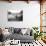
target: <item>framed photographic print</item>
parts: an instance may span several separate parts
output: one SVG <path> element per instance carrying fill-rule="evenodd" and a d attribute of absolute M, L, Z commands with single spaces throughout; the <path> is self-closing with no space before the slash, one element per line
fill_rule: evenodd
<path fill-rule="evenodd" d="M 23 10 L 8 10 L 8 21 L 23 21 Z"/>

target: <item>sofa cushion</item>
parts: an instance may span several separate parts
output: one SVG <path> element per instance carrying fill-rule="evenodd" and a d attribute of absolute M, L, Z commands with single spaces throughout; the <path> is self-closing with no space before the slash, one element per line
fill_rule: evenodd
<path fill-rule="evenodd" d="M 11 39 L 20 40 L 20 42 L 30 42 L 35 39 L 33 38 L 35 37 L 27 35 L 23 35 L 15 33 L 15 34 L 9 36 L 10 39 L 13 40 Z"/>

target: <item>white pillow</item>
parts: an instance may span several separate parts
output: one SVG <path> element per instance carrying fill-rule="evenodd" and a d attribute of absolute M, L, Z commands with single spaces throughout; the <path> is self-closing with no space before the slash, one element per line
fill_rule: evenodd
<path fill-rule="evenodd" d="M 8 29 L 3 29 L 3 32 L 1 32 L 5 35 L 9 35 L 10 33 L 9 34 Z"/>
<path fill-rule="evenodd" d="M 21 33 L 24 35 L 27 31 L 27 29 L 21 29 Z"/>

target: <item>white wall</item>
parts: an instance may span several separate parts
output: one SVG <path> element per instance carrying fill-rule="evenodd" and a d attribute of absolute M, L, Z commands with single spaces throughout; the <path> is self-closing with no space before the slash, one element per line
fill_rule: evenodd
<path fill-rule="evenodd" d="M 40 4 L 39 3 L 35 1 L 33 3 L 33 1 L 28 4 L 25 2 L 19 2 L 21 1 L 17 2 L 8 3 L 4 2 L 0 2 L 0 27 L 12 27 L 10 26 L 15 27 L 30 27 L 31 28 L 33 26 L 40 26 Z M 13 9 L 11 10 L 22 9 L 23 11 L 23 21 L 21 22 L 12 21 L 14 22 L 8 22 L 7 17 L 7 12 L 10 8 L 10 10 Z"/>

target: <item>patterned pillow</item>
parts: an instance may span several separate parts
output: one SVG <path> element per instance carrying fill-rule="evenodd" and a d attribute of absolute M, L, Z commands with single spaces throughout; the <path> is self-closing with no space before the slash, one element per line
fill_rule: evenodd
<path fill-rule="evenodd" d="M 9 27 L 8 32 L 12 33 L 13 35 L 14 33 L 14 27 Z"/>
<path fill-rule="evenodd" d="M 19 28 L 14 28 L 14 33 L 20 33 L 21 29 Z"/>

